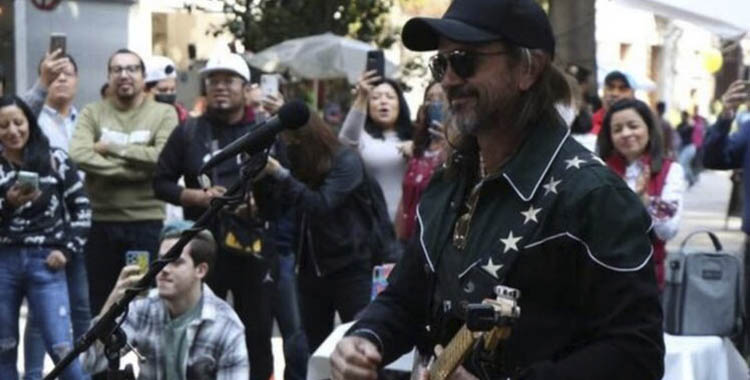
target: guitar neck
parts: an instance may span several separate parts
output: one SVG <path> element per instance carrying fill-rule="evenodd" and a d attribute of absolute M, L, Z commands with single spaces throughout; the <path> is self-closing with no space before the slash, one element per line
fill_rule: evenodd
<path fill-rule="evenodd" d="M 464 359 L 472 346 L 476 340 L 474 333 L 469 330 L 465 323 L 458 332 L 437 358 L 430 368 L 429 372 L 430 376 L 430 380 L 445 380 L 458 366 Z"/>

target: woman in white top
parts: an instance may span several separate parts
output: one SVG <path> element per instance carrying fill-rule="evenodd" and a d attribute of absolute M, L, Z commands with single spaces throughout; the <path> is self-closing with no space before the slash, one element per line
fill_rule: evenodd
<path fill-rule="evenodd" d="M 653 229 L 657 238 L 653 243 L 657 280 L 662 289 L 664 284 L 664 275 L 665 243 L 677 234 L 680 220 L 684 193 L 686 187 L 682 166 L 665 157 L 660 124 L 647 104 L 641 101 L 633 99 L 623 99 L 611 106 L 604 119 L 597 143 L 600 154 L 610 168 L 620 175 L 627 184 L 642 200 L 653 221 Z"/>
<path fill-rule="evenodd" d="M 395 81 L 377 76 L 375 71 L 368 71 L 363 74 L 357 86 L 357 96 L 345 119 L 339 134 L 339 139 L 342 143 L 359 149 L 367 171 L 380 185 L 384 194 L 390 219 L 394 219 L 401 194 L 401 184 L 412 149 L 411 140 L 412 127 L 409 109 L 400 87 Z"/>

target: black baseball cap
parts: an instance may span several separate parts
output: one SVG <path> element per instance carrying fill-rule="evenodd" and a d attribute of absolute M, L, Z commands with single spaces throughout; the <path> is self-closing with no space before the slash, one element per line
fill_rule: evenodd
<path fill-rule="evenodd" d="M 549 20 L 543 9 L 534 0 L 454 0 L 442 18 L 434 18 L 418 17 L 410 19 L 404 26 L 402 32 L 402 40 L 405 46 L 411 50 L 418 51 L 436 50 L 441 36 L 460 43 L 483 43 L 504 40 L 521 47 L 544 50 L 554 57 L 555 41 Z"/>

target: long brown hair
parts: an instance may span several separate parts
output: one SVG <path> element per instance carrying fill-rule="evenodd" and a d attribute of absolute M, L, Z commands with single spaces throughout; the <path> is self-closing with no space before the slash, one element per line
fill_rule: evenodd
<path fill-rule="evenodd" d="M 561 71 L 552 63 L 551 58 L 545 58 L 544 66 L 536 81 L 528 90 L 521 93 L 515 104 L 513 129 L 531 128 L 539 124 L 545 124 L 564 123 L 555 108 L 557 102 L 570 103 L 571 96 L 571 89 Z M 474 136 L 461 134 L 454 130 L 453 134 L 448 133 L 448 141 L 453 151 L 448 162 L 449 169 L 448 174 L 452 176 L 467 170 L 472 174 L 478 166 L 478 145 Z M 509 49 L 511 60 L 515 66 L 523 63 L 524 58 L 530 61 L 532 53 L 529 49 L 515 46 L 505 41 Z"/>
<path fill-rule="evenodd" d="M 329 126 L 315 112 L 311 112 L 309 122 L 304 126 L 295 130 L 285 130 L 282 135 L 287 143 L 287 152 L 291 167 L 291 171 L 296 178 L 314 188 L 320 185 L 331 168 L 334 155 L 341 145 Z"/>

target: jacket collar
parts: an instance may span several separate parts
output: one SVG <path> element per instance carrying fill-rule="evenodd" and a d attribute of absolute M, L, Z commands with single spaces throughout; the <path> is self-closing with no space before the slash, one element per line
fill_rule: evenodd
<path fill-rule="evenodd" d="M 560 123 L 555 122 L 555 125 L 538 124 L 531 130 L 519 149 L 504 168 L 502 175 L 509 183 L 519 197 L 526 202 L 532 199 L 561 149 L 565 141 L 570 134 L 570 130 Z"/>

